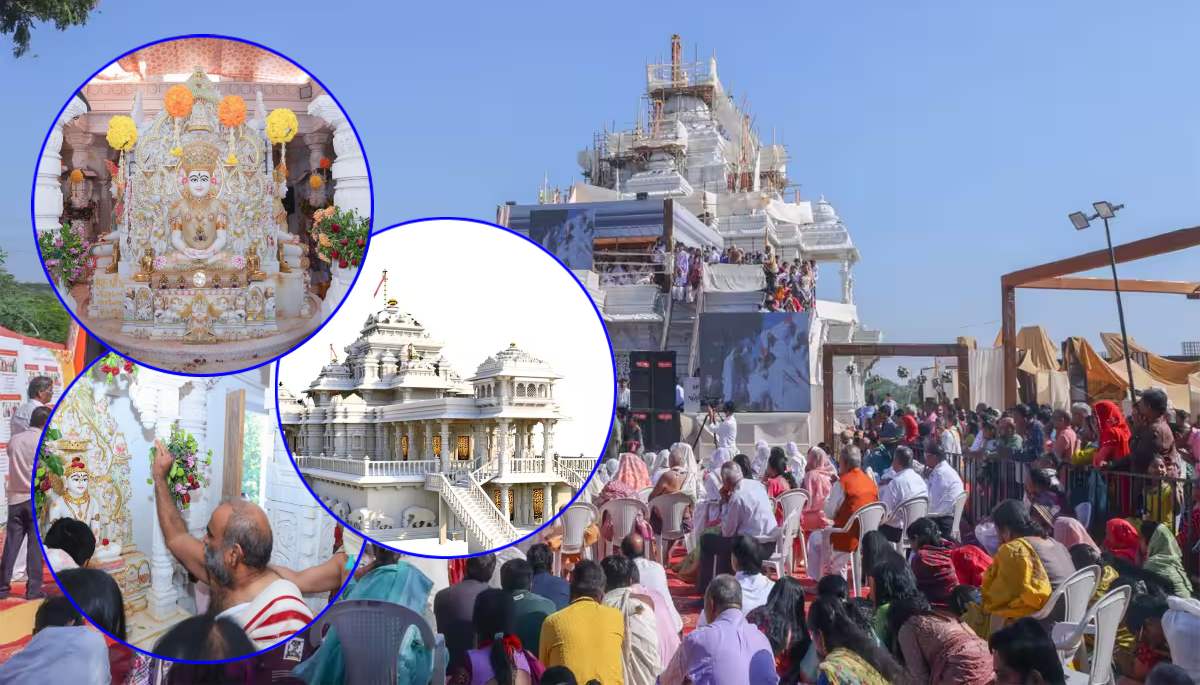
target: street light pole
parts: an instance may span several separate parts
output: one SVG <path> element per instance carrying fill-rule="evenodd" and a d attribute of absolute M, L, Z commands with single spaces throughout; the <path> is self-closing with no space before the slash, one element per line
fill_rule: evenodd
<path fill-rule="evenodd" d="M 1122 299 L 1116 267 L 1116 260 L 1109 227 L 1109 220 L 1106 216 L 1102 218 L 1104 224 L 1117 307 L 1124 354 L 1127 370 L 1129 385 L 1129 395 L 1131 403 L 1131 410 L 1136 401 L 1132 363 L 1123 309 Z"/>

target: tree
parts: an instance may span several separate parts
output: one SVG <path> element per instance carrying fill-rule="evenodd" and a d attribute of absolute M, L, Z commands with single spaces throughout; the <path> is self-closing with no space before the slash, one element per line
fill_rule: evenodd
<path fill-rule="evenodd" d="M 60 32 L 72 26 L 85 25 L 89 14 L 98 4 L 98 0 L 0 0 L 0 34 L 12 35 L 14 57 L 20 57 L 29 51 L 32 25 L 36 22 L 52 22 Z"/>
<path fill-rule="evenodd" d="M 71 321 L 68 314 L 48 283 L 21 283 L 4 267 L 7 254 L 0 250 L 0 325 L 19 333 L 51 342 L 66 343 Z"/>

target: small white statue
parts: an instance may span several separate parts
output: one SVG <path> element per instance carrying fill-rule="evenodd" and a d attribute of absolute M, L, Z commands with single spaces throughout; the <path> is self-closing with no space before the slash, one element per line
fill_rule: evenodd
<path fill-rule="evenodd" d="M 48 522 L 52 523 L 61 518 L 72 518 L 83 522 L 91 527 L 98 542 L 104 539 L 103 528 L 106 522 L 102 515 L 101 503 L 89 493 L 90 473 L 86 465 L 80 457 L 76 456 L 65 467 L 63 477 L 64 492 L 61 496 L 50 490 L 50 506 L 48 512 Z"/>

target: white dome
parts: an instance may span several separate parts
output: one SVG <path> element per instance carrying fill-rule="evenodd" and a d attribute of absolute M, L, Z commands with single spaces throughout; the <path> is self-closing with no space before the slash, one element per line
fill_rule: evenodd
<path fill-rule="evenodd" d="M 813 207 L 813 222 L 819 224 L 830 224 L 839 222 L 839 218 L 833 206 L 822 196 Z"/>

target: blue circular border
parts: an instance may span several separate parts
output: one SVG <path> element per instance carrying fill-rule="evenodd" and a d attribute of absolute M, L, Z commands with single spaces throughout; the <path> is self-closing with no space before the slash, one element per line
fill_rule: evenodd
<path fill-rule="evenodd" d="M 193 664 L 218 664 L 235 662 L 263 655 L 276 649 L 292 639 L 302 636 L 315 623 L 341 598 L 359 565 L 366 547 L 365 543 L 360 549 L 353 568 L 347 578 L 334 597 L 304 628 L 267 648 L 229 659 L 200 661 L 187 660 L 164 657 L 138 647 L 112 634 L 94 622 L 70 594 L 63 590 L 62 596 L 66 597 L 75 609 L 82 616 L 98 630 L 110 638 L 141 654 L 157 660 Z M 42 446 L 47 433 L 63 400 L 73 389 L 76 383 L 89 377 L 94 368 L 104 356 L 98 356 L 79 373 L 63 391 L 53 409 L 39 438 L 38 449 L 32 466 L 30 500 L 34 523 L 34 531 L 42 551 L 44 568 L 49 568 L 56 584 L 61 590 L 56 569 L 46 558 L 44 541 L 41 536 L 36 503 L 36 472 Z M 324 508 L 318 497 L 316 501 Z"/>
<path fill-rule="evenodd" d="M 566 508 L 572 505 L 586 489 L 599 466 L 613 428 L 617 398 L 617 369 L 610 336 L 601 314 L 585 287 L 568 267 L 555 255 L 531 238 L 509 228 L 487 221 L 471 218 L 451 216 L 436 216 L 414 219 L 391 225 L 379 230 L 375 235 L 413 224 L 436 221 L 456 221 L 476 224 L 505 231 L 529 243 L 548 256 L 569 275 L 583 293 L 601 325 L 612 361 L 613 381 L 613 401 L 609 428 L 591 471 L 569 502 L 540 526 L 528 534 L 495 548 L 481 552 L 447 556 L 421 554 L 393 547 L 374 539 L 342 519 L 329 509 L 313 489 L 296 464 L 285 433 L 279 406 L 279 365 L 281 360 L 276 360 L 275 375 L 276 414 L 284 447 L 302 483 L 326 511 L 349 530 L 377 545 L 404 555 L 434 559 L 458 559 L 492 554 L 520 543 L 536 535 L 556 520 Z"/>
<path fill-rule="evenodd" d="M 323 328 L 328 321 L 334 317 L 357 282 L 361 267 L 357 271 L 346 293 L 330 315 L 294 346 L 281 354 L 248 367 L 217 373 L 192 373 L 156 367 L 133 358 L 118 350 L 88 328 L 72 308 L 67 305 L 46 266 L 40 251 L 35 211 L 38 170 L 48 138 L 68 105 L 101 71 L 122 58 L 139 50 L 162 43 L 192 38 L 212 38 L 233 41 L 253 46 L 280 57 L 301 70 L 320 86 L 342 111 L 354 134 L 366 167 L 371 201 L 369 223 L 373 228 L 374 204 L 374 193 L 372 175 L 366 150 L 351 117 L 341 103 L 325 84 L 307 69 L 287 56 L 273 49 L 250 40 L 221 34 L 199 33 L 172 36 L 145 43 L 124 52 L 103 65 L 95 71 L 76 88 L 55 115 L 39 150 L 35 164 L 30 196 L 30 220 L 40 264 L 53 292 L 76 324 L 110 350 L 140 366 L 167 374 L 194 377 L 217 377 L 250 371 L 272 363 L 304 344 Z M 365 264 L 373 232 L 369 230 L 361 262 Z"/>

